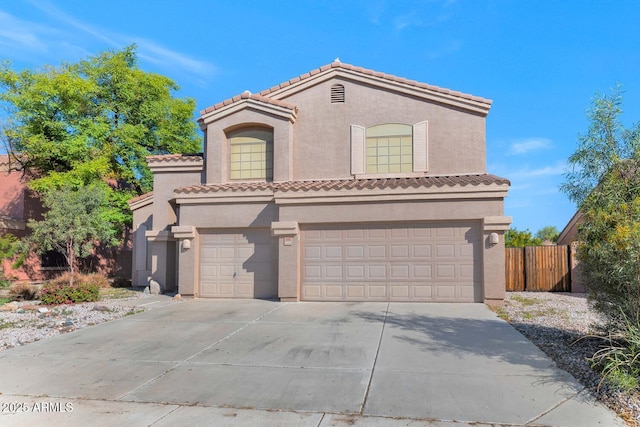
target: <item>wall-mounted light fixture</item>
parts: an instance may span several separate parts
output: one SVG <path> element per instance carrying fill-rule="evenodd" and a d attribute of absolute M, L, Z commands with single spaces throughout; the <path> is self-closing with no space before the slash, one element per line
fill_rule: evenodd
<path fill-rule="evenodd" d="M 491 246 L 494 246 L 498 244 L 499 242 L 499 236 L 498 234 L 494 232 L 489 235 L 489 242 Z"/>
<path fill-rule="evenodd" d="M 189 239 L 183 239 L 182 242 L 182 249 L 185 250 L 189 250 L 191 247 L 191 240 Z"/>

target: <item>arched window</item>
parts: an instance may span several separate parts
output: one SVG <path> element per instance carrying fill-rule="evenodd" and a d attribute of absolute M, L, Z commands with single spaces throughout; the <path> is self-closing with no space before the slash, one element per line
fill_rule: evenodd
<path fill-rule="evenodd" d="M 404 173 L 413 171 L 413 127 L 409 125 L 392 123 L 374 126 L 366 129 L 366 173 L 371 174 Z"/>
<path fill-rule="evenodd" d="M 244 128 L 231 132 L 228 136 L 230 147 L 230 165 L 229 172 L 231 180 L 273 180 L 273 131 L 265 128 Z"/>

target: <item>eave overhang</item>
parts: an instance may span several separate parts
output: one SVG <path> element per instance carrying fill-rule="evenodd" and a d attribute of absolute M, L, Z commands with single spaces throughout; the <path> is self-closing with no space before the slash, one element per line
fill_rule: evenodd
<path fill-rule="evenodd" d="M 507 196 L 510 184 L 508 180 L 490 175 L 476 175 L 470 176 L 375 179 L 353 179 L 318 181 L 296 181 L 277 183 L 240 183 L 213 185 L 200 185 L 175 189 L 174 194 L 177 204 L 240 203 L 274 202 L 280 205 L 331 203 L 352 203 L 361 202 L 446 200 L 499 199 Z"/>
<path fill-rule="evenodd" d="M 129 206 L 130 210 L 134 211 L 141 208 L 153 204 L 153 192 L 149 192 L 131 199 L 127 202 Z"/>
<path fill-rule="evenodd" d="M 421 99 L 461 109 L 467 111 L 486 116 L 491 108 L 492 101 L 487 99 L 454 91 L 408 79 L 355 66 L 338 62 L 334 62 L 329 65 L 320 68 L 261 92 L 260 94 L 276 100 L 285 100 L 289 96 L 336 77 L 415 97 Z"/>
<path fill-rule="evenodd" d="M 209 108 L 202 111 L 198 122 L 202 130 L 205 130 L 208 124 L 244 110 L 248 110 L 263 114 L 270 115 L 294 123 L 297 118 L 297 108 L 293 105 L 281 101 L 275 100 L 258 95 L 248 95 L 244 94 L 238 98 L 232 98 L 230 103 L 224 102 Z"/>
<path fill-rule="evenodd" d="M 151 171 L 155 173 L 172 172 L 199 172 L 203 170 L 204 166 L 204 160 L 202 155 L 193 155 L 171 154 L 163 155 L 147 156 L 146 160 Z"/>

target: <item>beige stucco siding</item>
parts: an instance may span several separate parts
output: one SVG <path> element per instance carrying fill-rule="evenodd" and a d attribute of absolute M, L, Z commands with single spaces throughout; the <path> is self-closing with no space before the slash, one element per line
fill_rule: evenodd
<path fill-rule="evenodd" d="M 273 203 L 244 203 L 240 202 L 235 204 L 228 203 L 212 204 L 181 205 L 181 224 L 188 224 L 197 228 L 236 228 L 263 227 L 270 228 L 272 222 L 278 221 L 278 207 Z"/>
<path fill-rule="evenodd" d="M 139 224 L 147 228 L 152 276 L 172 290 L 175 274 L 181 294 L 208 297 L 277 297 L 284 301 L 325 298 L 333 292 L 336 299 L 451 301 L 498 301 L 504 298 L 504 233 L 511 220 L 504 216 L 504 202 L 510 184 L 504 179 L 486 174 L 485 120 L 492 101 L 336 62 L 256 94 L 247 92 L 206 108 L 198 121 L 204 134 L 204 156 L 151 156 L 147 161 L 155 174 L 153 204 L 143 208 L 141 200 L 133 204 Z M 249 126 L 273 131 L 273 180 L 230 180 L 229 133 Z M 342 277 L 332 282 L 322 269 L 334 261 L 327 257 L 314 266 L 309 254 L 348 251 L 352 234 L 362 233 L 355 243 L 364 251 L 383 248 L 391 256 L 383 261 L 342 259 L 342 271 L 367 270 L 369 275 Z M 344 87 L 344 102 L 331 103 L 332 86 L 338 84 Z M 419 252 L 428 249 L 437 254 L 438 245 L 453 249 L 427 261 Z M 251 153 L 251 168 L 270 170 L 257 153 Z M 142 223 L 151 210 L 152 224 Z M 407 258 L 393 252 L 406 249 Z M 387 124 L 402 124 L 406 126 L 371 127 Z M 376 286 L 366 283 L 375 276 Z M 259 284 L 263 275 L 271 278 Z M 400 278 L 400 270 L 410 272 Z"/>
<path fill-rule="evenodd" d="M 291 160 L 290 153 L 293 136 L 293 125 L 287 119 L 250 108 L 246 108 L 207 125 L 205 145 L 205 155 L 207 159 L 215 159 L 215 161 L 208 162 L 205 179 L 207 184 L 230 182 L 229 175 L 229 151 L 227 133 L 240 127 L 248 127 L 255 126 L 268 128 L 273 130 L 274 142 L 274 164 L 273 177 L 274 181 L 287 181 L 292 179 L 291 172 Z"/>
<path fill-rule="evenodd" d="M 367 127 L 387 123 L 402 123 L 411 125 L 428 120 L 428 175 L 482 174 L 486 172 L 485 117 L 396 93 L 384 89 L 367 86 L 361 83 L 338 79 L 332 79 L 282 99 L 298 106 L 299 111 L 295 125 L 295 140 L 293 146 L 293 170 L 294 180 L 351 178 L 350 161 L 350 125 Z M 330 87 L 338 82 L 345 86 L 345 104 L 330 104 Z"/>
<path fill-rule="evenodd" d="M 487 216 L 501 215 L 503 211 L 503 200 L 461 201 L 450 201 L 405 202 L 389 202 L 317 205 L 280 206 L 279 221 L 297 221 L 304 223 L 356 222 L 403 221 L 410 221 L 423 220 L 427 221 L 459 219 L 480 219 Z"/>

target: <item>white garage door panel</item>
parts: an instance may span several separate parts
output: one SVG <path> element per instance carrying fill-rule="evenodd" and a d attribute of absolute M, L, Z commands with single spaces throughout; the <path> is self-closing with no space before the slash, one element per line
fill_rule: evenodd
<path fill-rule="evenodd" d="M 209 230 L 200 234 L 200 297 L 233 298 L 271 298 L 277 295 L 277 287 L 271 235 L 269 229 L 245 229 L 241 230 Z"/>
<path fill-rule="evenodd" d="M 307 300 L 442 301 L 472 302 L 481 299 L 480 278 L 480 245 L 481 237 L 478 224 L 432 223 L 428 224 L 389 225 L 382 224 L 367 228 L 345 225 L 305 228 L 301 229 L 302 252 L 302 299 Z"/>

